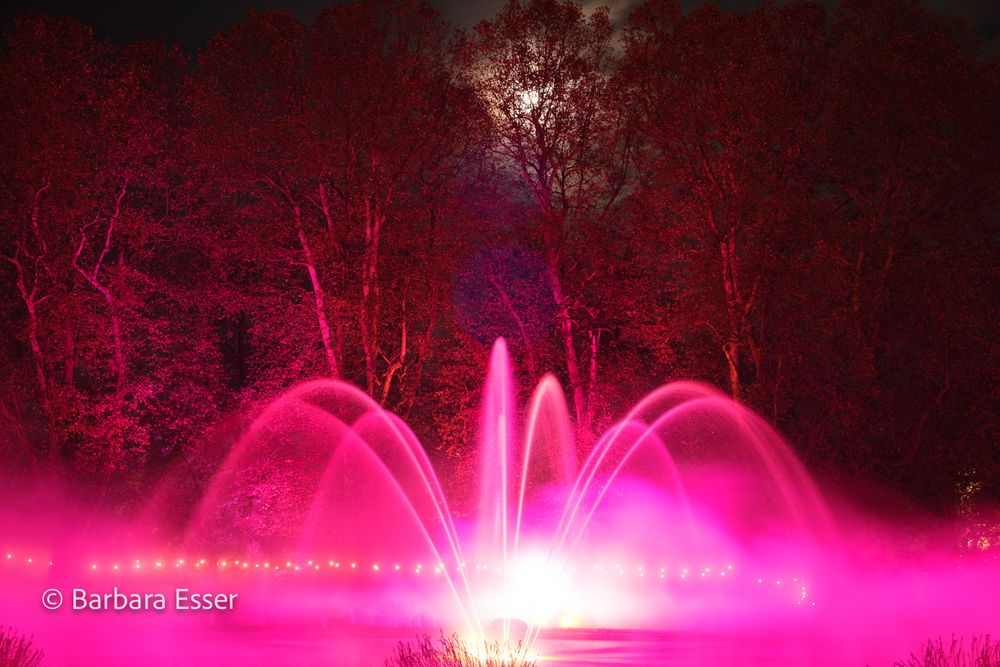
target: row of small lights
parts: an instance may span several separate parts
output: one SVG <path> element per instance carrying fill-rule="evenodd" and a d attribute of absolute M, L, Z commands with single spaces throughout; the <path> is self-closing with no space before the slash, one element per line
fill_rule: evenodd
<path fill-rule="evenodd" d="M 273 564 L 269 561 L 252 563 L 253 569 L 257 570 L 262 569 L 276 571 L 283 569 L 294 571 L 309 570 L 321 570 L 323 564 L 309 559 L 304 566 L 290 561 Z M 215 560 L 216 568 L 227 570 L 250 570 L 252 565 L 248 560 Z M 640 565 L 632 572 L 642 579 L 649 574 L 651 578 L 667 579 L 668 575 L 666 567 L 651 571 Z M 696 578 L 709 578 L 713 573 L 711 567 L 707 567 L 695 572 L 685 568 L 680 569 L 679 579 Z M 325 563 L 329 569 L 359 570 L 358 562 L 344 563 L 343 568 L 340 561 L 330 560 Z M 715 570 L 720 579 L 733 574 L 733 565 L 729 564 L 724 568 Z M 195 569 L 209 568 L 211 564 L 202 557 L 192 563 Z M 623 576 L 627 571 L 619 562 L 609 569 Z M 182 558 L 174 562 L 174 568 L 181 568 L 188 564 L 187 560 Z M 163 560 L 150 561 L 155 569 L 163 569 L 165 565 Z M 445 568 L 444 563 L 440 563 L 432 569 L 435 574 L 441 574 Z M 135 559 L 132 569 L 140 570 L 144 567 L 141 559 Z M 475 565 L 473 570 L 487 572 L 492 568 L 485 565 Z M 424 568 L 423 564 L 416 564 L 412 571 L 416 574 L 421 574 Z M 373 563 L 370 568 L 374 572 L 380 572 L 383 568 L 379 563 Z M 391 571 L 402 571 L 404 567 L 399 564 L 393 564 Z M 593 570 L 603 572 L 605 567 L 599 564 L 593 564 Z M 95 571 L 100 569 L 98 563 L 91 563 L 90 570 Z M 806 599 L 806 587 L 801 585 L 802 601 Z M 13 561 L 14 557 L 13 553 L 6 553 L 7 562 Z M 122 568 L 116 563 L 110 567 L 116 572 Z M 791 584 L 799 584 L 799 577 L 792 577 Z M 782 579 L 774 579 L 774 585 L 782 586 Z M 756 580 L 758 584 L 768 583 L 761 577 Z M 34 559 L 28 556 L 24 562 L 32 564 Z M 456 571 L 462 571 L 466 564 L 456 566 Z M 496 568 L 496 574 L 501 574 L 503 570 Z M 574 565 L 571 570 L 578 570 Z M 48 565 L 53 566 L 51 560 Z"/>
<path fill-rule="evenodd" d="M 219 560 L 214 563 L 218 568 L 231 570 L 250 569 L 251 562 L 235 560 Z M 208 569 L 212 564 L 202 558 L 193 562 L 193 567 L 197 569 Z M 284 564 L 285 569 L 299 571 L 303 569 L 301 565 L 287 560 Z M 283 567 L 281 563 L 272 564 L 268 561 L 263 563 L 263 569 L 274 570 L 279 570 Z M 306 569 L 320 570 L 323 564 L 309 560 L 306 565 Z M 158 569 L 162 569 L 167 565 L 163 560 L 146 561 Z M 175 568 L 181 568 L 190 563 L 182 558 L 173 563 Z M 341 562 L 332 560 L 327 563 L 328 567 L 336 569 L 341 568 Z M 144 568 L 142 559 L 136 559 L 132 568 L 138 570 Z M 348 565 L 344 564 L 344 569 L 357 570 L 358 562 L 352 562 Z M 9 563 L 14 561 L 14 553 L 6 553 L 6 559 Z M 383 568 L 375 562 L 372 566 L 372 570 L 378 572 Z M 98 563 L 91 563 L 90 569 L 95 571 L 100 569 Z M 435 573 L 439 575 L 443 568 L 443 564 L 434 568 Z M 111 567 L 112 571 L 122 569 L 118 563 L 114 563 Z M 422 570 L 423 566 L 418 564 L 414 571 L 419 574 Z M 261 563 L 257 562 L 252 564 L 254 569 L 261 569 Z M 33 564 L 35 559 L 28 557 L 23 562 Z M 397 571 L 402 570 L 402 565 L 396 564 L 392 568 Z M 53 562 L 49 560 L 48 565 L 53 566 Z"/>
<path fill-rule="evenodd" d="M 221 569 L 250 569 L 251 562 L 236 560 L 217 560 L 214 564 Z M 302 565 L 285 560 L 284 568 L 298 571 L 304 569 Z M 323 563 L 310 560 L 304 565 L 306 569 L 320 570 Z M 639 566 L 633 571 L 637 576 L 644 577 L 651 572 L 643 566 Z M 280 562 L 272 565 L 269 560 L 263 563 L 263 568 L 277 570 L 282 567 Z M 193 562 L 195 568 L 210 566 L 206 559 L 202 558 Z M 340 569 L 342 564 L 338 561 L 330 560 L 326 563 L 329 568 Z M 474 571 L 490 572 L 491 568 L 486 565 L 474 565 Z M 725 569 L 718 571 L 719 576 L 723 577 L 734 569 L 730 563 Z M 344 563 L 344 569 L 356 570 L 359 566 L 357 562 Z M 611 569 L 621 575 L 626 573 L 621 564 L 615 564 Z M 173 562 L 176 569 L 189 563 L 183 558 Z M 685 579 L 691 574 L 687 568 L 683 568 L 678 577 Z M 163 560 L 149 561 L 157 568 L 163 568 L 165 564 Z M 442 562 L 434 568 L 434 573 L 439 574 L 446 568 Z M 701 577 L 705 577 L 711 573 L 711 567 L 705 567 L 700 573 Z M 134 562 L 134 569 L 141 569 L 143 561 L 137 558 Z M 371 569 L 377 572 L 382 570 L 383 566 L 373 562 Z M 658 574 L 661 579 L 666 577 L 667 568 L 660 568 Z M 423 571 L 423 564 L 417 564 L 413 571 L 418 574 Z M 596 571 L 605 571 L 604 565 L 595 564 L 592 568 Z M 468 566 L 464 563 L 455 567 L 456 572 L 460 572 Z M 404 568 L 399 564 L 394 564 L 391 570 L 400 571 Z M 90 570 L 99 570 L 98 563 L 91 563 Z M 6 553 L 6 559 L 10 562 L 13 558 L 13 553 Z M 256 561 L 253 565 L 254 569 L 260 569 L 262 564 Z M 35 561 L 29 556 L 24 562 L 31 564 Z M 496 574 L 502 574 L 502 568 L 493 568 Z M 117 563 L 111 566 L 115 570 L 121 569 Z M 577 571 L 577 567 L 573 566 L 570 571 Z M 51 560 L 47 565 L 52 566 Z"/>

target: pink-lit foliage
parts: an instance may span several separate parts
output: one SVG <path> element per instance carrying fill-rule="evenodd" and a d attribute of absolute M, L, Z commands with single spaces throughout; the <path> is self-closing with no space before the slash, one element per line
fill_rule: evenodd
<path fill-rule="evenodd" d="M 995 364 L 990 363 L 996 167 L 996 72 L 966 31 L 912 3 L 851 2 L 836 14 L 811 3 L 778 4 L 740 15 L 708 8 L 686 13 L 672 1 L 645 3 L 615 32 L 605 12 L 588 13 L 569 0 L 513 3 L 465 37 L 451 42 L 449 28 L 430 5 L 388 0 L 327 7 L 309 24 L 286 12 L 258 12 L 220 31 L 190 63 L 180 50 L 160 44 L 114 44 L 68 18 L 25 16 L 6 34 L 0 67 L 3 89 L 21 91 L 1 107 L 0 302 L 6 319 L 0 333 L 0 444 L 14 474 L 34 482 L 54 474 L 124 510 L 144 503 L 144 492 L 174 458 L 189 457 L 222 415 L 259 406 L 301 381 L 330 375 L 364 387 L 380 403 L 406 419 L 428 447 L 459 469 L 469 460 L 476 377 L 492 335 L 507 335 L 525 389 L 552 371 L 565 389 L 581 449 L 664 377 L 691 377 L 715 384 L 768 418 L 816 471 L 875 479 L 946 511 L 956 509 L 960 486 L 979 486 L 972 513 L 995 493 Z"/>

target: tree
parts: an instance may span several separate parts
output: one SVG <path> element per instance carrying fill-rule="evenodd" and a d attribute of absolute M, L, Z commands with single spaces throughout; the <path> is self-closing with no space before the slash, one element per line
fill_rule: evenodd
<path fill-rule="evenodd" d="M 138 422 L 147 379 L 131 376 L 137 332 L 145 327 L 142 301 L 149 278 L 138 261 L 170 212 L 165 153 L 173 135 L 170 114 L 185 62 L 179 53 L 156 44 L 115 47 L 93 41 L 89 30 L 69 19 L 27 17 L 19 20 L 5 50 L 2 71 L 3 83 L 21 92 L 4 110 L 2 123 L 13 140 L 5 145 L 5 255 L 13 273 L 13 284 L 24 308 L 24 339 L 34 362 L 36 387 L 46 416 L 44 430 L 50 467 L 61 468 L 66 453 L 82 466 L 106 470 L 122 466 L 126 457 L 143 458 L 148 431 Z"/>
<path fill-rule="evenodd" d="M 243 22 L 214 37 L 200 58 L 191 85 L 191 105 L 198 133 L 196 144 L 204 150 L 204 159 L 219 159 L 227 189 L 238 196 L 270 196 L 281 208 L 301 254 L 296 262 L 304 268 L 312 291 L 315 319 L 329 375 L 340 376 L 342 342 L 329 324 L 327 291 L 319 272 L 320 260 L 315 253 L 309 227 L 311 201 L 326 202 L 325 192 L 310 168 L 314 160 L 312 153 L 317 148 L 307 140 L 311 129 L 307 122 L 305 91 L 305 28 L 286 12 L 251 13 Z"/>
<path fill-rule="evenodd" d="M 559 311 L 559 334 L 579 432 L 585 442 L 590 436 L 598 355 L 599 325 L 588 321 L 582 286 L 589 272 L 576 261 L 586 258 L 588 241 L 580 237 L 587 222 L 601 217 L 616 200 L 623 186 L 626 151 L 621 150 L 620 124 L 609 81 L 612 58 L 612 28 L 606 8 L 585 16 L 580 6 L 568 0 L 532 0 L 524 4 L 510 0 L 496 16 L 476 26 L 474 35 L 460 51 L 463 70 L 491 122 L 492 151 L 530 191 L 540 234 L 539 244 L 546 261 L 548 286 Z M 580 361 L 580 347 L 588 351 L 586 366 Z M 574 290 L 567 290 L 567 280 L 575 279 Z M 577 340 L 582 332 L 588 342 Z"/>
<path fill-rule="evenodd" d="M 979 317 L 988 312 L 979 282 L 989 271 L 991 211 L 996 201 L 995 141 L 981 131 L 997 113 L 988 91 L 996 89 L 996 73 L 979 55 L 978 46 L 962 25 L 934 16 L 913 2 L 843 2 L 831 30 L 831 70 L 823 123 L 828 129 L 822 160 L 832 212 L 824 244 L 829 262 L 823 273 L 838 296 L 831 308 L 837 327 L 831 327 L 833 349 L 851 350 L 849 362 L 832 374 L 829 419 L 843 426 L 835 437 L 865 473 L 910 480 L 923 488 L 951 489 L 955 470 L 973 467 L 990 436 L 978 417 L 965 423 L 970 429 L 956 434 L 950 415 L 978 413 L 988 381 L 982 372 L 992 364 L 964 363 L 984 350 L 982 335 L 992 327 Z"/>
<path fill-rule="evenodd" d="M 80 166 L 80 137 L 74 124 L 76 101 L 85 97 L 88 83 L 85 76 L 88 61 L 92 59 L 94 47 L 88 29 L 72 21 L 25 17 L 19 19 L 5 46 L 2 68 L 3 85 L 6 89 L 19 91 L 2 109 L 3 134 L 10 139 L 3 143 L 3 247 L 5 268 L 5 286 L 16 291 L 18 307 L 23 313 L 20 340 L 27 346 L 33 366 L 36 396 L 41 408 L 49 465 L 57 469 L 60 463 L 57 443 L 52 436 L 53 423 L 51 361 L 46 354 L 44 307 L 52 308 L 52 300 L 61 287 L 55 272 L 60 234 L 43 217 L 43 205 L 53 206 L 52 177 Z"/>
<path fill-rule="evenodd" d="M 825 67 L 824 11 L 816 5 L 769 6 L 745 15 L 732 15 L 710 6 L 682 16 L 676 2 L 651 1 L 639 7 L 628 21 L 623 74 L 638 105 L 642 147 L 639 153 L 642 200 L 666 233 L 666 241 L 677 256 L 683 256 L 688 320 L 707 331 L 721 355 L 732 397 L 748 400 L 748 384 L 766 385 L 765 303 L 773 296 L 774 278 L 810 243 L 810 202 L 816 129 L 809 124 L 818 109 L 817 89 Z"/>
<path fill-rule="evenodd" d="M 360 266 L 357 273 L 360 292 L 357 318 L 364 361 L 365 385 L 372 396 L 386 402 L 394 380 L 402 377 L 413 358 L 413 316 L 428 299 L 406 300 L 405 281 L 427 267 L 440 240 L 442 211 L 446 210 L 476 121 L 463 90 L 454 83 L 447 50 L 448 26 L 428 3 L 395 0 L 374 0 L 343 6 L 332 6 L 319 13 L 308 43 L 308 83 L 311 118 L 321 150 L 317 153 L 316 168 L 321 177 L 321 199 L 315 203 L 329 226 L 350 242 L 360 233 Z M 398 317 L 394 333 L 387 330 L 385 308 L 385 243 L 389 224 L 407 230 L 396 237 L 396 259 L 413 250 L 426 252 L 423 266 L 409 266 L 410 275 L 397 274 Z M 423 334 L 416 334 L 427 342 L 437 316 L 432 310 L 423 312 Z"/>

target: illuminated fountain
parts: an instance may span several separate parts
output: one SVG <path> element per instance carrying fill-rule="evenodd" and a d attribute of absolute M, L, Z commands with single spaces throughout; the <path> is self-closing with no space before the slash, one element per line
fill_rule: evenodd
<path fill-rule="evenodd" d="M 424 449 L 407 425 L 352 386 L 328 379 L 301 385 L 268 406 L 227 454 L 204 493 L 187 528 L 186 549 L 257 555 L 289 554 L 294 563 L 325 563 L 365 572 L 351 581 L 350 604 L 361 601 L 383 621 L 405 623 L 420 613 L 436 623 L 460 626 L 471 636 L 533 642 L 544 627 L 675 627 L 748 609 L 737 580 L 771 584 L 787 574 L 786 602 L 800 605 L 808 599 L 801 569 L 819 549 L 830 549 L 835 539 L 830 513 L 811 479 L 787 446 L 758 416 L 705 385 L 681 381 L 653 391 L 579 457 L 562 392 L 553 376 L 542 378 L 521 421 L 517 418 L 507 346 L 501 338 L 494 345 L 483 397 L 475 511 L 462 518 L 454 513 Z M 723 579 L 730 576 L 729 600 L 718 591 L 699 589 L 697 579 Z M 425 584 L 391 578 L 398 571 L 424 576 Z M 773 605 L 773 595 L 755 594 L 761 604 Z M 659 589 L 645 583 L 660 580 Z"/>

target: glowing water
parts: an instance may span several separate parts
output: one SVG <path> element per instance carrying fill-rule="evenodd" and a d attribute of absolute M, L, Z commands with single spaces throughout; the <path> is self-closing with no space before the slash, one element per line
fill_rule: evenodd
<path fill-rule="evenodd" d="M 863 664 L 902 658 L 931 636 L 995 632 L 1000 619 L 993 596 L 1000 583 L 995 560 L 958 560 L 946 549 L 908 558 L 884 546 L 896 537 L 889 526 L 862 519 L 843 537 L 816 485 L 785 442 L 758 416 L 710 387 L 690 382 L 671 383 L 651 393 L 579 454 L 563 393 L 554 377 L 544 376 L 519 415 L 507 349 L 502 339 L 494 345 L 484 390 L 473 488 L 449 497 L 426 452 L 407 425 L 349 384 L 325 380 L 303 384 L 273 402 L 231 443 L 220 436 L 162 480 L 141 520 L 123 528 L 95 522 L 77 502 L 57 503 L 47 519 L 23 508 L 4 518 L 2 536 L 18 539 L 1 564 L 5 594 L 0 609 L 72 664 L 153 664 L 144 647 L 155 646 L 162 664 L 178 664 L 198 652 L 221 666 L 267 654 L 300 665 L 304 654 L 287 648 L 286 633 L 316 626 L 351 629 L 304 641 L 298 651 L 335 650 L 345 664 L 371 664 L 416 628 L 458 627 L 469 636 L 529 642 L 581 665 L 608 660 L 652 664 L 662 653 L 714 632 L 717 664 Z M 215 618 L 176 615 L 99 617 L 47 612 L 37 605 L 41 589 L 82 585 L 97 591 L 114 586 L 139 592 L 181 585 L 241 592 L 232 635 Z M 250 648 L 239 628 L 250 626 L 264 643 Z M 27 540 L 28 526 L 60 537 Z M 770 658 L 750 654 L 761 642 L 773 647 Z M 342 654 L 345 646 L 358 651 L 352 663 Z M 690 664 L 711 664 L 716 658 L 701 656 Z M 444 481 L 463 487 L 461 475 Z"/>
<path fill-rule="evenodd" d="M 334 552 L 344 561 L 389 561 L 421 573 L 428 562 L 447 584 L 451 603 L 429 596 L 424 603 L 441 622 L 459 621 L 473 637 L 493 633 L 503 640 L 536 640 L 539 629 L 548 625 L 663 626 L 662 599 L 619 579 L 612 592 L 589 580 L 605 567 L 653 576 L 726 567 L 739 558 L 741 566 L 804 566 L 805 555 L 834 541 L 830 513 L 815 486 L 786 444 L 757 416 L 709 387 L 691 382 L 670 384 L 650 394 L 599 439 L 580 465 L 562 392 L 553 376 L 542 378 L 527 408 L 523 431 L 519 431 L 508 350 L 502 338 L 493 347 L 483 396 L 478 455 L 478 506 L 471 519 L 457 521 L 424 449 L 406 425 L 349 384 L 324 380 L 303 385 L 271 404 L 228 453 L 200 501 L 186 532 L 188 550 L 227 539 L 227 547 L 247 553 L 291 550 L 297 557 Z M 276 482 L 285 464 L 295 469 L 293 489 Z"/>

